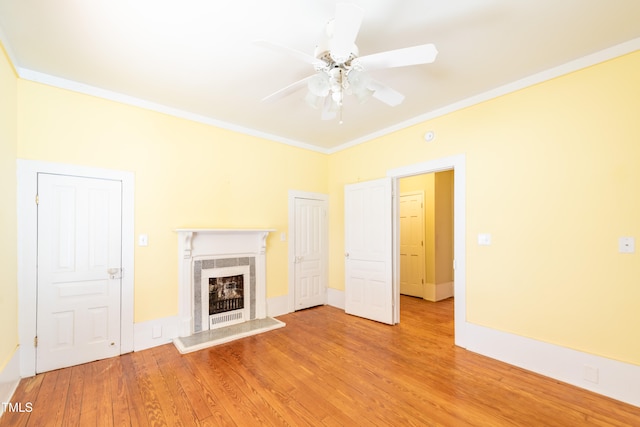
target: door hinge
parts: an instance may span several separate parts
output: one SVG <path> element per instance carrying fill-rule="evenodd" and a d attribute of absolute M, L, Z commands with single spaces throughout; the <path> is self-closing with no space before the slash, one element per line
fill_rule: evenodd
<path fill-rule="evenodd" d="M 39 205 L 39 194 L 36 194 L 35 199 L 36 206 L 37 205 Z"/>
<path fill-rule="evenodd" d="M 37 347 L 38 345 L 38 338 L 36 335 L 34 338 L 34 347 Z"/>

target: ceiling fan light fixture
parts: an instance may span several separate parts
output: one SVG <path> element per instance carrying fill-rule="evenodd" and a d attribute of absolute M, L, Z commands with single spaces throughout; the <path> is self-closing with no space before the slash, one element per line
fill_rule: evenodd
<path fill-rule="evenodd" d="M 432 43 L 371 54 L 360 57 L 356 41 L 365 11 L 360 6 L 350 3 L 337 2 L 336 7 L 336 16 L 325 25 L 325 34 L 316 47 L 313 56 L 275 44 L 270 44 L 278 50 L 286 50 L 314 67 L 315 73 L 286 87 L 263 99 L 269 100 L 285 96 L 307 85 L 308 91 L 304 101 L 313 108 L 322 110 L 322 120 L 330 120 L 338 115 L 341 124 L 344 95 L 354 95 L 361 104 L 372 97 L 391 107 L 401 104 L 405 98 L 403 94 L 371 78 L 368 72 L 386 68 L 394 68 L 434 62 L 438 52 Z"/>
<path fill-rule="evenodd" d="M 308 82 L 307 87 L 308 85 L 309 92 L 318 97 L 324 97 L 328 95 L 330 91 L 330 79 L 328 75 L 324 72 L 320 71 L 313 76 Z"/>

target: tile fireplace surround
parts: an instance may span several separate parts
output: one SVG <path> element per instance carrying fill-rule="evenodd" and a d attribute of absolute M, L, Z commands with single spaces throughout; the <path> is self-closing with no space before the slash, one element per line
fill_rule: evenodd
<path fill-rule="evenodd" d="M 273 229 L 178 229 L 179 273 L 179 319 L 180 323 L 179 336 L 174 342 L 177 348 L 183 353 L 192 351 L 284 326 L 282 322 L 266 317 L 266 238 Z M 248 319 L 243 323 L 209 331 L 208 312 L 208 304 L 202 294 L 201 275 L 216 268 L 235 267 L 244 268 L 249 272 L 246 286 L 249 290 L 250 302 Z"/>

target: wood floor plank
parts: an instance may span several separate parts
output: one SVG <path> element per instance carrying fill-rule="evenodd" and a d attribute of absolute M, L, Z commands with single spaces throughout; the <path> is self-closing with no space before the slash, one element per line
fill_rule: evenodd
<path fill-rule="evenodd" d="M 111 406 L 113 421 L 113 426 L 119 427 L 123 427 L 131 425 L 132 416 L 129 405 L 129 396 L 130 390 L 127 383 L 122 365 L 122 358 L 109 359 L 114 362 L 110 366 L 109 379 L 107 380 L 109 391 L 107 398 L 111 400 Z"/>
<path fill-rule="evenodd" d="M 347 315 L 335 307 L 323 306 L 281 316 L 287 327 L 181 356 L 172 344 L 98 362 L 38 375 L 21 381 L 11 402 L 33 402 L 32 413 L 5 413 L 0 420 L 0 426 L 115 425 L 123 426 L 192 425 L 197 426 L 244 425 L 333 426 L 356 425 L 477 426 L 604 426 L 611 427 L 640 425 L 640 409 L 467 351 L 454 345 L 453 299 L 432 303 L 415 298 L 401 297 L 401 324 L 390 326 Z"/>
<path fill-rule="evenodd" d="M 127 403 L 130 411 L 131 421 L 132 426 L 137 426 L 144 427 L 150 425 L 147 415 L 147 404 L 139 385 L 138 377 L 133 360 L 137 356 L 134 352 L 120 356 L 119 359 L 123 374 L 123 378 L 128 392 L 127 397 Z"/>
<path fill-rule="evenodd" d="M 85 364 L 68 368 L 71 371 L 67 396 L 65 403 L 65 408 L 63 416 L 63 425 L 80 425 L 80 418 L 83 411 L 83 402 L 85 383 L 91 382 L 91 364 Z M 90 403 L 86 405 L 89 407 Z"/>

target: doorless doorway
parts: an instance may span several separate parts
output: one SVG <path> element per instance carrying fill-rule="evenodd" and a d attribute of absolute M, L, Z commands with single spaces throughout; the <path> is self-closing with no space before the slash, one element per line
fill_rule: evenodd
<path fill-rule="evenodd" d="M 453 264 L 454 268 L 454 294 L 455 344 L 462 347 L 466 347 L 466 332 L 467 328 L 466 319 L 466 202 L 466 168 L 464 155 L 457 155 L 393 169 L 387 172 L 387 176 L 393 178 L 394 194 L 399 195 L 399 179 L 412 176 L 453 170 L 454 182 L 453 202 L 455 207 L 453 216 L 454 254 Z M 400 321 L 399 301 L 400 297 L 399 277 L 400 257 L 400 233 L 399 202 L 396 196 L 393 211 L 393 237 L 394 307 L 394 315 L 396 323 Z"/>

